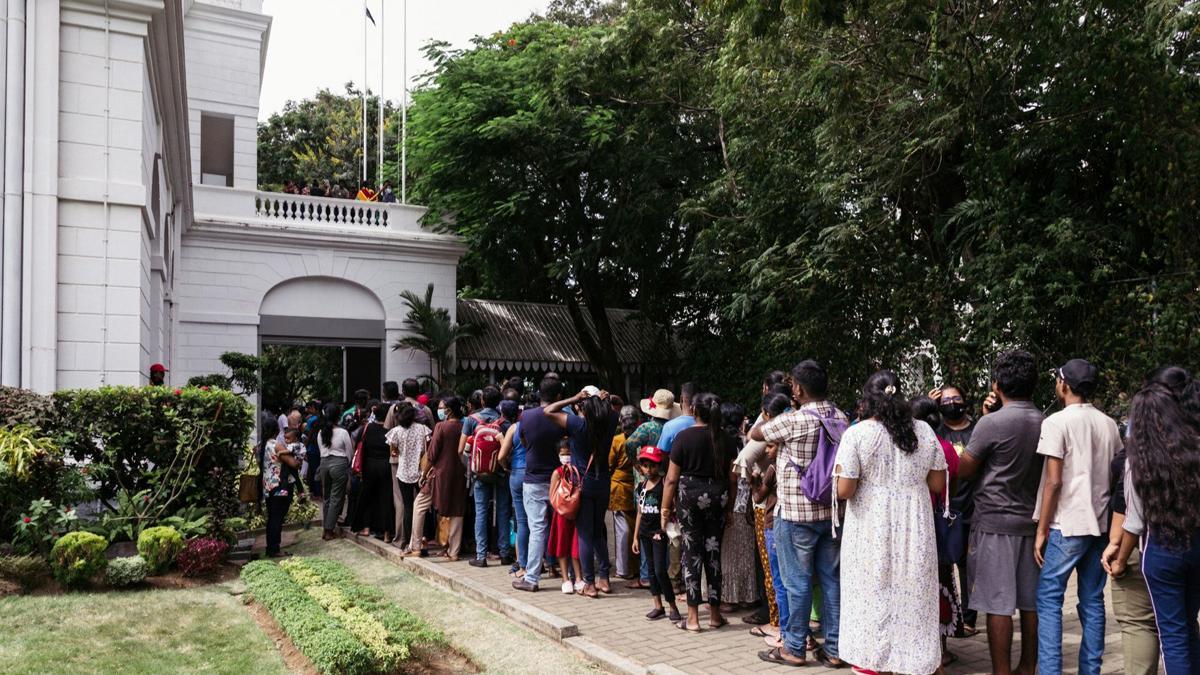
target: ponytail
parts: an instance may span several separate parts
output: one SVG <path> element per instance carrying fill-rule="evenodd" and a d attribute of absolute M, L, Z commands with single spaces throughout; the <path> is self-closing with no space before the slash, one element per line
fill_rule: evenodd
<path fill-rule="evenodd" d="M 323 413 L 323 418 L 321 421 L 320 435 L 321 443 L 328 447 L 332 447 L 332 441 L 333 431 L 340 420 L 342 412 L 341 407 L 335 403 L 329 403 L 324 406 Z"/>

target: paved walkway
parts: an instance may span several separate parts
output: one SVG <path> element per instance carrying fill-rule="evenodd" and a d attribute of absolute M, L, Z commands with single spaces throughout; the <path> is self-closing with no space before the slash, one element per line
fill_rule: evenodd
<path fill-rule="evenodd" d="M 685 672 L 719 675 L 735 673 L 796 672 L 789 668 L 767 664 L 757 659 L 757 653 L 766 649 L 763 641 L 748 634 L 749 626 L 740 622 L 740 614 L 731 617 L 730 626 L 716 631 L 707 630 L 698 635 L 678 630 L 665 620 L 649 622 L 643 616 L 652 607 L 648 592 L 625 589 L 623 580 L 614 582 L 615 594 L 594 600 L 561 594 L 557 579 L 543 580 L 542 590 L 533 594 L 514 591 L 505 568 L 494 564 L 486 568 L 471 568 L 465 560 L 452 563 L 434 558 L 417 560 L 410 558 L 415 567 L 423 567 L 443 581 L 464 591 L 468 587 L 486 590 L 492 603 L 502 602 L 501 611 L 529 624 L 527 613 L 535 622 L 558 618 L 577 627 L 579 636 L 599 648 L 643 667 L 665 665 Z M 946 670 L 949 674 L 991 673 L 985 633 L 973 638 L 950 640 L 950 648 L 960 659 Z M 1077 655 L 1081 631 L 1073 605 L 1064 611 L 1064 661 L 1068 673 L 1076 672 Z M 1123 673 L 1119 626 L 1113 618 L 1109 603 L 1104 673 Z M 830 670 L 817 665 L 802 670 L 806 673 L 847 673 L 847 670 Z M 1019 652 L 1020 634 L 1014 636 L 1014 659 Z M 1074 597 L 1073 583 L 1066 594 L 1069 599 Z"/>

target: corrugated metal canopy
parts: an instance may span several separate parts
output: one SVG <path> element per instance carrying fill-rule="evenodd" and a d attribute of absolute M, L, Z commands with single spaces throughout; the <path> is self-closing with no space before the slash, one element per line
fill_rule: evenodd
<path fill-rule="evenodd" d="M 456 354 L 460 369 L 542 370 L 560 368 L 570 371 L 589 371 L 592 367 L 565 306 L 561 305 L 485 300 L 457 300 L 458 323 L 471 323 L 483 326 L 483 332 L 479 337 L 462 339 L 457 343 Z M 620 363 L 627 371 L 637 369 L 641 366 L 666 364 L 669 357 L 663 328 L 636 316 L 632 310 L 607 309 Z M 591 323 L 585 308 L 583 315 L 591 328 Z"/>

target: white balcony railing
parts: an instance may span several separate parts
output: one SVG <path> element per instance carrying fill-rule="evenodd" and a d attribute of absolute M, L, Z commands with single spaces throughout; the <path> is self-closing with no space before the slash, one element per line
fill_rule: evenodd
<path fill-rule="evenodd" d="M 421 232 L 420 219 L 427 209 L 417 206 L 308 196 L 202 185 L 193 185 L 196 218 L 237 222 L 341 228 L 363 228 L 381 232 Z"/>

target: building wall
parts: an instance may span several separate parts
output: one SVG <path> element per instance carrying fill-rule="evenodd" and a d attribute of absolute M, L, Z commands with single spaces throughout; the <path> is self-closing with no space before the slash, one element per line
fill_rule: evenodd
<path fill-rule="evenodd" d="M 187 66 L 192 173 L 197 184 L 201 179 L 201 114 L 206 113 L 234 118 L 234 187 L 252 189 L 257 187 L 256 143 L 258 106 L 266 36 L 271 18 L 260 14 L 261 2 L 249 0 L 194 1 L 185 18 L 185 50 Z"/>
<path fill-rule="evenodd" d="M 165 225 L 175 201 L 168 182 L 155 172 L 156 157 L 172 152 L 165 142 L 156 102 L 169 72 L 160 65 L 157 69 L 148 61 L 148 37 L 153 21 L 165 21 L 164 14 L 105 14 L 101 5 L 76 4 L 62 14 L 60 30 L 59 170 L 57 328 L 57 388 L 143 383 L 149 363 L 164 358 L 164 342 L 170 324 L 161 320 L 161 300 L 169 291 L 168 280 L 153 270 L 155 255 L 161 257 L 163 240 L 173 235 Z"/>
<path fill-rule="evenodd" d="M 178 343 L 171 383 L 183 383 L 191 376 L 225 371 L 218 358 L 225 350 L 258 354 L 258 319 L 264 296 L 283 281 L 306 277 L 333 277 L 354 282 L 372 291 L 385 309 L 385 379 L 399 379 L 426 374 L 427 366 L 424 356 L 413 357 L 406 351 L 391 352 L 389 345 L 404 334 L 402 326 L 407 311 L 399 294 L 406 289 L 423 296 L 428 283 L 435 284 L 434 303 L 455 314 L 456 267 L 463 248 L 457 243 L 430 245 L 398 238 L 373 235 L 366 232 L 348 233 L 330 229 L 327 234 L 286 230 L 266 231 L 198 223 L 185 235 L 177 288 L 180 309 Z M 347 317 L 340 306 L 312 306 L 311 322 L 328 322 Z"/>

